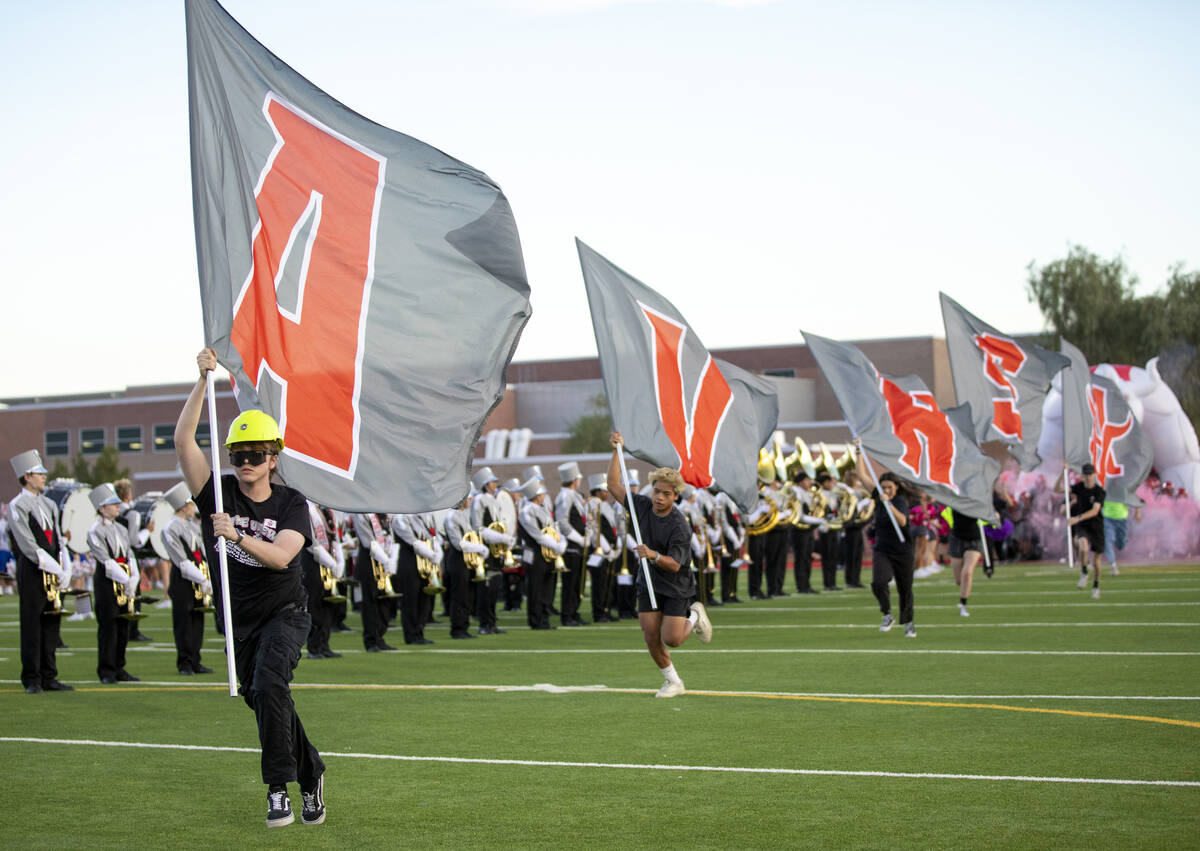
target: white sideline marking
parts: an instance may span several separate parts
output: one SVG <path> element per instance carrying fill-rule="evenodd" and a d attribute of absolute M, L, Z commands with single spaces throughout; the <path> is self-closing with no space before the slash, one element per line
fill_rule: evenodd
<path fill-rule="evenodd" d="M 1150 608 L 1155 607 L 1189 607 L 1200 606 L 1200 601 L 1150 602 L 1122 602 L 1094 601 L 1071 603 L 997 603 L 991 601 L 991 593 L 970 601 L 971 608 L 990 609 L 1008 608 L 1013 609 L 1054 608 L 1087 608 L 1095 610 L 1120 607 Z M 875 601 L 871 596 L 869 604 L 858 602 L 841 606 L 767 606 L 739 607 L 726 611 L 723 607 L 718 617 L 748 612 L 767 614 L 791 612 L 837 612 L 860 611 L 868 605 L 874 607 Z M 920 609 L 950 609 L 957 604 L 957 599 L 952 600 L 948 596 L 935 601 L 922 597 Z M 1078 596 L 1086 596 L 1085 592 L 1079 591 Z"/>
<path fill-rule="evenodd" d="M 705 690 L 705 695 L 726 696 L 762 696 L 892 699 L 995 700 L 1029 700 L 1148 701 L 1200 701 L 1200 695 L 1091 695 L 1051 694 L 961 694 L 885 693 L 830 693 L 747 691 L 717 691 Z M 529 685 L 477 684 L 304 683 L 292 682 L 291 689 L 332 689 L 457 691 L 464 690 L 506 692 L 539 691 L 550 693 L 649 693 L 654 689 L 634 688 L 617 688 L 599 684 L 584 686 L 558 686 L 546 683 Z M 182 690 L 225 688 L 225 681 L 148 681 L 126 686 L 135 690 L 139 686 L 172 687 Z M 71 684 L 96 685 L 94 680 L 70 680 Z M 0 679 L 0 684 L 16 684 L 21 681 Z"/>
<path fill-rule="evenodd" d="M 1062 777 L 1015 775 L 980 775 L 953 773 L 932 773 L 720 766 L 528 760 L 399 755 L 350 752 L 323 752 L 322 757 L 395 761 L 567 768 L 597 768 L 658 771 L 678 771 L 805 776 L 831 776 L 877 778 L 965 780 L 970 781 L 1048 783 L 1094 785 L 1154 786 L 1200 788 L 1200 781 L 1147 780 L 1139 779 Z M 243 753 L 254 754 L 260 753 L 258 748 L 59 739 L 32 737 L 0 737 L 0 742 L 31 743 L 60 745 Z"/>
<path fill-rule="evenodd" d="M 1200 651 L 1100 651 L 1078 650 L 972 650 L 901 648 L 793 648 L 729 649 L 706 647 L 702 649 L 681 647 L 672 649 L 671 653 L 736 654 L 885 654 L 1013 656 L 1182 657 L 1200 656 Z M 644 655 L 647 651 L 643 647 L 637 648 L 555 649 L 551 648 L 437 649 L 413 650 L 400 650 L 381 655 L 467 655 L 490 654 L 545 655 L 561 654 L 570 655 L 590 655 L 621 654 Z M 174 648 L 145 648 L 143 652 L 175 652 Z M 338 652 L 362 654 L 362 650 L 347 649 Z M 15 651 L 20 648 L 0 648 L 5 651 Z M 60 651 L 59 656 L 71 654 Z M 859 627 L 865 629 L 878 627 Z"/>

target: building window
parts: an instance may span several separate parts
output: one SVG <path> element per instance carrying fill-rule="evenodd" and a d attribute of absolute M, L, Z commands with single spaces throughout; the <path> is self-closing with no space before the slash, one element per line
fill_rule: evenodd
<path fill-rule="evenodd" d="M 795 368 L 770 368 L 768 369 L 764 369 L 762 374 L 768 376 L 794 378 L 796 377 Z"/>
<path fill-rule="evenodd" d="M 45 431 L 44 444 L 46 457 L 64 457 L 69 456 L 69 430 Z"/>
<path fill-rule="evenodd" d="M 141 452 L 143 448 L 142 431 L 142 426 L 138 425 L 132 426 L 117 426 L 117 445 L 120 452 Z"/>
<path fill-rule="evenodd" d="M 207 448 L 211 446 L 209 423 L 206 421 L 199 423 L 196 432 L 196 436 L 197 444 L 202 448 Z"/>
<path fill-rule="evenodd" d="M 100 454 L 104 447 L 105 441 L 105 430 L 102 428 L 84 428 L 80 430 L 80 452 L 84 455 L 96 455 Z"/>
<path fill-rule="evenodd" d="M 153 445 L 154 451 L 172 451 L 175 449 L 173 436 L 175 428 L 174 424 L 157 424 L 153 426 Z"/>

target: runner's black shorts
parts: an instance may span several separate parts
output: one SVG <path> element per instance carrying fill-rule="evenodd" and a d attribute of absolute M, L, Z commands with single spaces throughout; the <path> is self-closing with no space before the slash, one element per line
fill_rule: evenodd
<path fill-rule="evenodd" d="M 948 538 L 949 556 L 952 558 L 962 558 L 968 550 L 973 550 L 982 554 L 982 543 L 977 536 L 965 539 L 960 538 L 955 534 L 952 531 Z"/>
<path fill-rule="evenodd" d="M 1072 527 L 1073 538 L 1084 537 L 1088 542 L 1090 553 L 1103 553 L 1105 545 L 1103 527 L 1097 530 L 1095 527 L 1087 524 L 1082 523 Z"/>
<path fill-rule="evenodd" d="M 690 607 L 694 598 L 665 597 L 661 595 L 655 596 L 660 608 L 656 610 L 651 606 L 648 594 L 640 586 L 638 590 L 637 607 L 638 613 L 659 611 L 665 616 L 687 617 L 690 613 Z"/>

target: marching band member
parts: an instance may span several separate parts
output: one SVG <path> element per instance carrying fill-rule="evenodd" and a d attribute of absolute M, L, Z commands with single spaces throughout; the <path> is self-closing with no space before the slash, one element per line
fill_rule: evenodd
<path fill-rule="evenodd" d="M 49 691 L 71 691 L 73 687 L 57 680 L 56 652 L 60 639 L 61 614 L 49 611 L 46 583 L 52 575 L 65 590 L 72 575 L 61 563 L 61 552 L 64 546 L 60 529 L 58 507 L 43 495 L 48 473 L 37 450 L 29 450 L 9 459 L 22 491 L 9 503 L 9 535 L 12 541 L 19 600 L 20 648 L 22 666 L 21 680 L 28 695 Z"/>
<path fill-rule="evenodd" d="M 511 557 L 511 550 L 516 542 L 516 530 L 499 530 L 490 528 L 493 523 L 502 522 L 499 505 L 495 495 L 499 488 L 499 481 L 489 467 L 482 467 L 473 475 L 473 485 L 479 492 L 472 501 L 470 511 L 471 526 L 490 547 L 485 565 L 487 581 L 476 583 L 476 615 L 479 621 L 478 635 L 502 634 L 506 631 L 498 627 L 496 619 L 496 603 L 504 583 L 504 556 L 491 555 L 491 546 L 507 547 Z"/>
<path fill-rule="evenodd" d="M 341 654 L 332 650 L 329 643 L 334 615 L 334 605 L 326 598 L 337 589 L 336 583 L 345 576 L 345 560 L 341 545 L 336 539 L 332 539 L 322 507 L 310 500 L 306 500 L 313 533 L 312 544 L 301 551 L 301 562 L 304 573 L 304 581 L 309 600 L 308 606 L 312 621 L 307 640 L 308 659 L 331 658 L 340 658 Z M 326 587 L 326 574 L 332 579 L 333 588 Z"/>
<path fill-rule="evenodd" d="M 717 504 L 715 483 L 711 488 L 698 489 L 696 496 L 697 506 L 703 518 L 703 528 L 708 540 L 705 547 L 705 566 L 698 575 L 701 601 L 708 605 L 723 606 L 723 601 L 715 594 L 717 576 L 720 572 L 723 538 L 720 519 L 720 510 Z M 708 559 L 711 553 L 714 570 L 710 572 L 707 568 Z"/>
<path fill-rule="evenodd" d="M 344 565 L 348 553 L 352 558 L 358 551 L 358 541 L 354 535 L 351 515 L 332 509 L 322 507 L 322 513 L 326 519 L 327 528 L 329 529 L 331 550 Z M 348 576 L 343 576 L 341 586 L 345 599 L 330 603 L 331 625 L 331 632 L 353 632 L 345 623 L 350 595 L 349 586 L 358 584 L 353 575 L 353 567 L 351 563 Z"/>
<path fill-rule="evenodd" d="M 717 493 L 716 501 L 724 545 L 721 561 L 721 598 L 724 603 L 741 603 L 742 601 L 737 595 L 737 582 L 742 560 L 740 554 L 746 541 L 746 533 L 736 504 L 725 491 Z"/>
<path fill-rule="evenodd" d="M 388 627 L 388 610 L 392 602 L 381 597 L 375 573 L 374 563 L 380 564 L 387 575 L 396 574 L 398 565 L 397 550 L 389 529 L 377 514 L 371 512 L 352 515 L 354 533 L 359 543 L 354 575 L 359 584 L 361 595 L 360 613 L 362 618 L 362 633 L 364 648 L 367 652 L 391 651 L 396 649 L 384 640 Z"/>
<path fill-rule="evenodd" d="M 587 507 L 589 522 L 588 558 L 587 563 L 591 581 L 592 618 L 594 623 L 608 622 L 619 620 L 611 613 L 613 581 L 621 551 L 617 517 L 613 510 L 614 504 L 608 491 L 606 474 L 601 473 L 588 476 L 588 485 L 590 496 Z"/>
<path fill-rule="evenodd" d="M 186 483 L 181 482 L 165 492 L 164 498 L 175 511 L 175 515 L 163 530 L 162 539 L 172 565 L 167 589 L 171 604 L 177 669 L 181 676 L 212 673 L 212 669 L 203 665 L 200 656 L 203 638 L 204 622 L 203 602 L 205 597 L 211 599 L 213 590 L 205 559 L 200 530 L 191 522 L 197 511 Z"/>
<path fill-rule="evenodd" d="M 837 571 L 840 547 L 838 530 L 829 526 L 828 520 L 837 517 L 841 494 L 834 486 L 836 482 L 830 473 L 823 471 L 818 473 L 818 485 L 822 489 L 826 504 L 825 520 L 819 528 L 817 546 L 821 557 L 824 590 L 831 591 L 843 590 L 837 585 Z"/>
<path fill-rule="evenodd" d="M 586 548 L 588 520 L 586 501 L 580 490 L 582 478 L 577 462 L 567 462 L 557 467 L 562 485 L 555 499 L 555 510 L 556 524 L 560 534 L 568 544 L 563 557 L 567 570 L 563 575 L 561 605 L 561 622 L 563 626 L 579 626 L 587 624 L 579 615 L 579 607 L 582 599 L 584 580 L 584 553 Z"/>
<path fill-rule="evenodd" d="M 749 595 L 751 599 L 760 600 L 768 598 L 762 593 L 763 581 L 767 559 L 765 534 L 750 534 L 747 549 L 749 563 L 748 576 Z M 767 481 L 759 475 L 759 496 L 753 509 L 746 519 L 747 526 L 751 526 L 770 512 L 775 502 L 768 494 L 769 490 Z"/>
<path fill-rule="evenodd" d="M 113 482 L 113 488 L 120 502 L 118 517 L 127 530 L 133 554 L 138 561 L 139 567 L 148 581 L 148 587 L 154 587 L 158 578 L 156 574 L 158 564 L 157 557 L 149 543 L 150 534 L 153 529 L 153 520 L 133 508 L 132 482 L 127 477 Z M 141 632 L 139 620 L 129 622 L 129 641 L 150 642 L 153 638 Z M 135 611 L 141 612 L 141 600 L 135 601 Z"/>
<path fill-rule="evenodd" d="M 261 747 L 261 776 L 268 789 L 267 827 L 285 826 L 294 820 L 287 790 L 288 782 L 298 782 L 302 800 L 302 822 L 308 825 L 322 824 L 327 816 L 323 796 L 324 762 L 308 738 L 296 711 L 289 685 L 312 621 L 306 610 L 299 556 L 300 550 L 311 543 L 311 529 L 304 497 L 295 489 L 270 481 L 285 443 L 276 422 L 263 411 L 245 410 L 231 422 L 225 445 L 234 474 L 225 476 L 213 469 L 195 437 L 205 397 L 207 374 L 218 366 L 214 350 L 203 349 L 196 360 L 200 375 L 181 411 L 174 433 L 176 456 L 203 523 L 203 538 L 210 563 L 215 563 L 218 536 L 224 539 L 231 620 L 223 626 L 232 632 L 236 670 L 244 700 L 255 713 Z M 216 493 L 220 486 L 224 512 L 216 513 Z"/>
<path fill-rule="evenodd" d="M 814 544 L 814 530 L 823 522 L 823 518 L 812 514 L 813 495 L 811 491 L 812 481 L 808 474 L 801 468 L 796 473 L 792 487 L 794 493 L 800 504 L 801 512 L 798 525 L 793 525 L 791 531 L 791 541 L 793 553 L 793 568 L 795 585 L 799 594 L 815 594 L 819 593 L 811 584 L 812 556 Z"/>
<path fill-rule="evenodd" d="M 609 495 L 623 545 L 621 549 L 621 565 L 618 569 L 615 592 L 618 618 L 636 619 L 638 616 L 636 606 L 636 587 L 634 576 L 636 565 L 634 552 L 637 544 L 628 521 L 628 513 L 623 502 L 614 499 L 609 486 Z M 628 468 L 629 492 L 637 492 L 639 485 L 639 471 L 635 468 Z"/>
<path fill-rule="evenodd" d="M 503 575 L 505 599 L 504 611 L 520 611 L 523 597 L 524 581 L 524 565 L 520 559 L 516 559 L 517 563 L 515 567 L 508 569 Z M 511 478 L 503 483 L 502 488 L 508 492 L 518 513 L 524 499 L 521 489 L 521 482 L 515 478 Z M 515 538 L 518 533 L 518 529 L 508 530 Z"/>
<path fill-rule="evenodd" d="M 853 520 L 846 522 L 843 527 L 843 533 L 845 557 L 844 579 L 847 588 L 862 588 L 861 577 L 861 569 L 864 551 L 864 523 Z M 842 497 L 857 502 L 854 512 L 851 517 L 856 518 L 865 506 L 871 502 L 871 496 L 859 491 L 860 482 L 855 471 L 847 471 L 843 478 Z"/>
<path fill-rule="evenodd" d="M 692 555 L 690 570 L 698 590 L 697 595 L 701 602 L 705 601 L 699 596 L 701 588 L 697 565 L 703 566 L 706 550 L 704 543 L 707 539 L 707 535 L 703 532 L 703 524 L 702 515 L 696 501 L 697 488 L 689 484 L 685 484 L 680 498 L 676 504 L 676 508 L 682 513 L 687 520 L 690 533 L 690 544 Z"/>
<path fill-rule="evenodd" d="M 104 484 L 92 489 L 89 497 L 99 516 L 89 530 L 88 539 L 91 558 L 105 570 L 101 581 L 94 583 L 93 595 L 97 625 L 98 660 L 97 673 L 101 682 L 107 684 L 139 680 L 125 670 L 127 645 L 130 631 L 130 620 L 123 616 L 128 610 L 124 601 L 118 597 L 117 584 L 123 586 L 121 597 L 133 601 L 141 578 L 126 526 L 115 522 L 122 502 L 111 486 Z"/>
<path fill-rule="evenodd" d="M 444 553 L 431 515 L 423 514 L 393 514 L 391 527 L 399 545 L 399 554 L 396 572 L 400 597 L 400 614 L 405 644 L 424 645 L 435 643 L 424 636 L 423 630 L 432 609 L 432 595 L 424 593 L 428 581 L 436 581 L 436 576 L 422 576 L 417 558 L 427 562 L 427 570 L 437 572 L 442 565 Z"/>
<path fill-rule="evenodd" d="M 548 494 L 540 479 L 533 478 L 524 483 L 522 490 L 525 500 L 518 513 L 519 536 L 524 548 L 522 559 L 525 565 L 526 576 L 527 622 L 531 629 L 554 629 L 549 620 L 555 571 L 553 563 L 545 558 L 544 551 L 550 551 L 560 556 L 567 550 L 566 540 L 557 540 L 545 532 L 547 527 L 554 528 L 554 519 L 549 509 L 545 504 Z"/>
<path fill-rule="evenodd" d="M 788 525 L 781 521 L 775 527 L 765 534 L 764 553 L 765 564 L 764 569 L 767 597 L 789 596 L 783 589 L 786 567 L 788 535 Z M 786 500 L 781 479 L 777 477 L 769 483 L 765 496 L 774 503 L 777 510 L 782 514 Z"/>
<path fill-rule="evenodd" d="M 480 542 L 465 539 L 466 535 L 473 531 L 468 513 L 473 497 L 469 495 L 444 518 L 443 530 L 447 545 L 445 549 L 445 582 L 450 624 L 450 638 L 455 639 L 473 639 L 477 637 L 469 632 L 473 588 L 473 580 L 474 570 L 467 565 L 467 555 L 474 555 L 486 559 L 490 550 Z"/>

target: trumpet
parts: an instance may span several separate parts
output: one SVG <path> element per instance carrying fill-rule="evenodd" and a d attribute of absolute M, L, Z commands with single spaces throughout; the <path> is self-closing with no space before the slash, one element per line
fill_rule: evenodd
<path fill-rule="evenodd" d="M 702 512 L 700 518 L 699 528 L 697 532 L 702 538 L 705 546 L 706 564 L 702 573 L 707 574 L 719 573 L 720 568 L 716 565 L 710 540 L 708 534 L 708 526 L 707 519 Z"/>
<path fill-rule="evenodd" d="M 541 550 L 542 557 L 547 561 L 553 563 L 553 568 L 556 573 L 563 573 L 568 571 L 561 556 L 551 548 L 542 545 Z M 557 528 L 553 525 L 548 525 L 542 529 L 542 534 L 556 541 L 561 541 L 562 537 Z"/>
<path fill-rule="evenodd" d="M 422 590 L 425 594 L 434 595 L 443 592 L 445 588 L 441 580 L 441 572 L 439 566 L 432 561 L 423 557 L 418 553 L 416 557 L 418 574 L 426 583 Z"/>
<path fill-rule="evenodd" d="M 146 614 L 137 610 L 136 605 L 139 600 L 137 596 L 128 594 L 124 583 L 114 580 L 113 584 L 117 606 L 120 611 L 118 617 L 126 620 L 135 621 L 145 618 Z"/>
<path fill-rule="evenodd" d="M 472 581 L 477 582 L 486 581 L 485 556 L 480 553 L 463 552 L 463 557 L 467 568 L 473 572 Z M 463 541 L 482 545 L 482 539 L 476 531 L 472 530 L 463 534 Z"/>
<path fill-rule="evenodd" d="M 517 566 L 510 547 L 503 543 L 489 544 L 490 555 L 494 558 L 503 558 L 503 569 L 508 570 L 514 569 Z M 507 534 L 506 524 L 501 521 L 497 521 L 489 524 L 488 528 L 501 534 Z"/>
<path fill-rule="evenodd" d="M 399 598 L 401 595 L 395 592 L 392 584 L 391 575 L 383 564 L 372 557 L 371 562 L 374 581 L 380 598 Z"/>
<path fill-rule="evenodd" d="M 212 595 L 203 591 L 203 583 L 192 583 L 194 590 L 194 598 L 198 605 L 193 605 L 193 611 L 205 613 L 210 613 L 214 611 L 213 600 Z M 205 579 L 209 581 L 211 586 L 211 579 L 208 567 L 206 561 L 201 560 L 197 566 Z"/>
<path fill-rule="evenodd" d="M 42 571 L 44 591 L 46 595 L 49 608 L 44 611 L 44 614 L 53 615 L 62 614 L 62 594 L 60 588 L 59 580 L 57 576 L 48 572 Z"/>
<path fill-rule="evenodd" d="M 334 603 L 338 603 L 345 602 L 347 598 L 338 591 L 337 584 L 338 580 L 334 575 L 331 569 L 321 564 L 320 569 L 320 574 L 325 594 L 324 598 L 327 602 Z"/>

